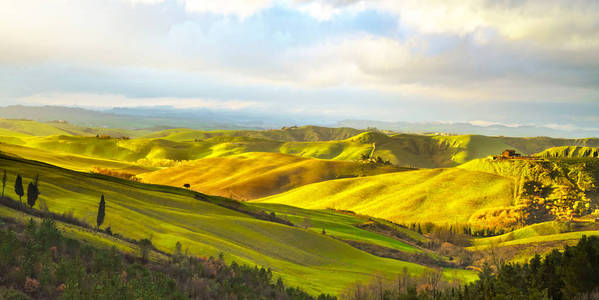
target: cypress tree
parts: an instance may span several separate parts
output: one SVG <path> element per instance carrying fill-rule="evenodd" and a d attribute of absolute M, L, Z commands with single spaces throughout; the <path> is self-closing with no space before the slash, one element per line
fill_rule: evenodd
<path fill-rule="evenodd" d="M 104 196 L 102 193 L 101 198 L 99 205 L 97 217 L 97 228 L 99 229 L 103 222 L 105 217 L 105 203 Z"/>
<path fill-rule="evenodd" d="M 37 200 L 39 195 L 39 191 L 36 184 L 30 182 L 28 186 L 27 197 L 27 202 L 30 207 L 33 208 Z"/>
<path fill-rule="evenodd" d="M 24 195 L 24 191 L 22 181 L 22 177 L 19 175 L 18 174 L 15 183 L 15 192 L 18 196 L 19 195 L 20 202 L 22 203 L 22 196 Z"/>
<path fill-rule="evenodd" d="M 6 169 L 4 169 L 2 181 L 2 194 L 0 198 L 1 199 L 5 198 L 4 197 L 5 188 L 7 179 L 7 176 Z"/>

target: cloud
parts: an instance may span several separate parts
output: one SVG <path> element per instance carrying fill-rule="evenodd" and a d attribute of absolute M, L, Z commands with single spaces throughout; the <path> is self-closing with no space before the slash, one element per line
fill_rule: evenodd
<path fill-rule="evenodd" d="M 236 110 L 260 107 L 264 105 L 256 102 L 237 100 L 223 100 L 199 98 L 165 97 L 136 97 L 134 98 L 116 94 L 101 94 L 79 93 L 45 93 L 17 98 L 18 103 L 33 105 L 59 105 L 69 106 L 75 103 L 79 106 L 84 107 L 94 107 L 99 108 L 122 107 L 159 106 L 170 106 L 180 108 L 200 108 Z"/>
<path fill-rule="evenodd" d="M 235 15 L 242 19 L 246 18 L 253 15 L 262 10 L 271 6 L 273 2 L 272 0 L 229 0 L 225 1 L 203 0 L 184 0 L 186 11 L 197 13 L 210 13 L 220 15 Z"/>
<path fill-rule="evenodd" d="M 58 103 L 88 99 L 88 103 L 115 103 L 108 100 L 129 101 L 134 98 L 161 103 L 172 101 L 176 103 L 212 105 L 219 101 L 233 105 L 230 101 L 240 101 L 306 111 L 332 111 L 336 109 L 355 114 L 368 105 L 409 105 L 421 101 L 449 102 L 455 106 L 471 103 L 520 101 L 538 103 L 599 100 L 599 4 L 594 1 L 516 1 L 450 0 L 446 1 L 336 0 L 286 0 L 220 1 L 181 0 L 173 1 L 149 0 L 62 0 L 58 1 L 32 0 L 11 1 L 0 0 L 0 96 L 16 89 L 15 94 L 33 97 L 18 100 Z M 9 80 L 16 71 L 26 80 Z M 319 106 L 327 100 L 337 104 L 330 107 Z M 75 72 L 60 72 L 66 69 L 84 72 L 86 76 Z M 391 116 L 400 109 L 395 108 L 386 114 Z M 369 30 L 378 26 L 384 30 Z"/>
<path fill-rule="evenodd" d="M 422 33 L 437 34 L 447 33 L 461 35 L 465 35 L 478 32 L 482 29 L 492 30 L 504 37 L 513 40 L 525 40 L 542 44 L 569 49 L 595 49 L 599 44 L 599 2 L 592 0 L 578 0 L 570 1 L 558 0 L 536 1 L 531 0 L 515 1 L 471 0 L 432 0 L 428 1 L 410 0 L 399 1 L 395 0 L 297 0 L 293 3 L 318 19 L 325 20 L 333 16 L 348 12 L 353 12 L 372 9 L 396 15 L 402 24 Z"/>

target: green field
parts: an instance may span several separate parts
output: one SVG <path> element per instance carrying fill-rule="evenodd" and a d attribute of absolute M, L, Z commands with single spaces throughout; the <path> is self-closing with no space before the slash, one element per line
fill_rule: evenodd
<path fill-rule="evenodd" d="M 401 223 L 431 222 L 441 224 L 466 223 L 475 212 L 487 209 L 512 205 L 514 184 L 512 179 L 491 174 L 457 169 L 434 169 L 403 172 L 356 178 L 333 180 L 308 185 L 277 195 L 257 200 L 257 202 L 278 203 L 312 209 L 330 208 L 348 210 Z"/>
<path fill-rule="evenodd" d="M 136 174 L 150 171 L 154 169 L 141 167 L 132 163 L 107 159 L 96 158 L 80 155 L 54 151 L 44 150 L 22 146 L 2 143 L 0 141 L 0 153 L 5 153 L 5 154 L 30 160 L 34 160 L 43 162 L 58 166 L 63 168 L 85 172 L 94 170 L 96 168 L 106 168 L 125 171 Z"/>
<path fill-rule="evenodd" d="M 327 235 L 342 239 L 368 243 L 390 248 L 409 253 L 422 252 L 423 250 L 407 243 L 393 238 L 361 229 L 355 226 L 365 222 L 365 220 L 356 216 L 349 215 L 332 212 L 331 210 L 312 210 L 299 208 L 280 204 L 258 203 L 250 203 L 250 205 L 269 211 L 273 211 L 279 216 L 284 216 L 293 223 L 302 226 L 307 217 L 309 220 L 309 229 L 320 234 L 324 228 Z M 415 233 L 417 239 L 424 240 L 428 240 L 424 237 Z"/>
<path fill-rule="evenodd" d="M 504 246 L 523 245 L 537 243 L 559 241 L 579 240 L 584 235 L 599 235 L 599 230 L 584 230 L 574 231 L 568 230 L 567 224 L 553 221 L 530 225 L 525 227 L 499 236 L 477 239 L 474 240 L 473 248 L 483 248 L 492 246 Z"/>
<path fill-rule="evenodd" d="M 179 142 L 210 139 L 215 137 L 228 138 L 242 137 L 258 139 L 264 139 L 282 141 L 300 141 L 304 142 L 315 141 L 320 141 L 343 140 L 352 137 L 364 131 L 347 127 L 338 128 L 331 128 L 315 126 L 304 126 L 302 127 L 290 127 L 279 130 L 262 130 L 258 131 L 252 130 L 217 130 L 209 131 L 195 130 L 183 128 L 177 129 L 171 129 L 152 133 L 145 136 L 147 138 L 160 138 Z"/>
<path fill-rule="evenodd" d="M 6 168 L 10 174 L 9 181 L 13 181 L 16 173 L 22 174 L 25 185 L 39 172 L 41 200 L 45 201 L 51 211 L 59 213 L 70 212 L 89 223 L 94 221 L 100 194 L 105 194 L 107 202 L 105 226 L 110 226 L 112 231 L 134 239 L 151 238 L 152 242 L 159 250 L 172 251 L 176 242 L 180 241 L 190 254 L 201 256 L 215 256 L 223 252 L 227 260 L 267 266 L 280 275 L 291 285 L 299 285 L 312 292 L 322 292 L 335 293 L 357 280 L 365 280 L 377 271 L 392 277 L 406 268 L 413 274 L 422 273 L 426 268 L 415 264 L 377 257 L 351 247 L 346 244 L 314 230 L 306 230 L 256 219 L 247 215 L 196 199 L 193 192 L 164 186 L 146 185 L 93 174 L 75 172 L 35 162 L 2 157 L 0 161 L 0 168 Z M 462 279 L 473 279 L 473 274 L 466 271 L 457 271 Z M 14 193 L 9 189 L 8 196 L 15 198 Z M 447 270 L 447 276 L 451 276 L 454 270 Z"/>
<path fill-rule="evenodd" d="M 563 146 L 561 147 L 553 147 L 536 154 L 536 156 L 550 158 L 599 158 L 599 147 L 591 147 L 569 146 Z"/>
<path fill-rule="evenodd" d="M 140 251 L 138 246 L 122 239 L 119 239 L 106 234 L 59 221 L 55 221 L 57 228 L 61 230 L 66 237 L 68 237 L 86 242 L 96 247 L 108 249 L 114 247 L 116 247 L 121 252 L 138 256 Z M 7 207 L 0 205 L 0 218 L 9 218 L 25 224 L 32 219 L 39 223 L 41 222 L 41 219 Z M 149 255 L 151 259 L 159 259 L 163 260 L 168 258 L 165 255 L 155 251 L 151 251 Z"/>
<path fill-rule="evenodd" d="M 62 135 L 89 136 L 95 136 L 96 134 L 105 135 L 109 135 L 115 137 L 137 137 L 151 133 L 147 130 L 132 130 L 112 128 L 86 127 L 58 121 L 52 122 L 38 122 L 29 120 L 11 119 L 0 119 L 0 136 L 39 136 Z"/>

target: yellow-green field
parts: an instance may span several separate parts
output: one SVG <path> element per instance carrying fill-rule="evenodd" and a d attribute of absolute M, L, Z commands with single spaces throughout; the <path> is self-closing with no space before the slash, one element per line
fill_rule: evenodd
<path fill-rule="evenodd" d="M 584 235 L 599 235 L 599 231 L 593 230 L 570 231 L 567 224 L 553 221 L 530 225 L 525 227 L 499 236 L 477 239 L 474 240 L 473 248 L 484 248 L 492 246 L 507 246 L 546 242 L 559 241 L 578 240 Z"/>
<path fill-rule="evenodd" d="M 120 251 L 129 254 L 138 256 L 141 254 L 138 246 L 131 243 L 100 232 L 94 231 L 84 228 L 59 221 L 55 221 L 57 228 L 61 230 L 66 237 L 68 237 L 86 242 L 96 247 L 109 249 L 108 248 L 116 247 Z M 41 219 L 7 207 L 0 205 L 0 218 L 9 218 L 21 223 L 24 224 L 28 223 L 32 219 L 38 223 L 42 221 Z M 164 254 L 152 250 L 150 253 L 150 259 L 168 259 Z"/>
<path fill-rule="evenodd" d="M 390 248 L 409 253 L 419 252 L 423 252 L 422 249 L 390 237 L 374 233 L 355 226 L 365 222 L 365 220 L 355 216 L 333 212 L 330 210 L 310 210 L 286 205 L 265 203 L 256 203 L 251 205 L 269 211 L 275 212 L 277 216 L 283 216 L 295 224 L 301 227 L 306 221 L 310 230 L 319 233 L 324 229 L 327 235 L 342 239 L 374 244 L 380 246 Z M 405 229 L 406 235 L 412 235 L 414 239 L 421 241 L 429 240 L 420 234 Z"/>
<path fill-rule="evenodd" d="M 415 264 L 377 257 L 354 248 L 329 236 L 317 232 L 260 220 L 195 198 L 193 192 L 164 186 L 146 185 L 93 174 L 75 172 L 35 162 L 2 157 L 0 161 L 0 168 L 9 170 L 9 181 L 13 182 L 17 172 L 23 176 L 25 184 L 29 183 L 36 174 L 40 174 L 40 198 L 47 203 L 50 210 L 57 213 L 72 212 L 74 216 L 94 224 L 100 194 L 105 194 L 107 203 L 105 226 L 110 226 L 112 231 L 134 239 L 151 238 L 152 242 L 159 250 L 172 251 L 177 240 L 193 255 L 203 256 L 216 255 L 223 252 L 227 260 L 271 267 L 275 273 L 281 275 L 289 284 L 301 286 L 311 292 L 335 293 L 357 280 L 367 280 L 375 271 L 390 277 L 402 272 L 404 268 L 416 275 L 427 269 Z M 463 279 L 474 279 L 473 273 L 466 271 L 457 271 L 458 276 Z M 10 197 L 17 198 L 11 189 L 7 189 Z M 447 270 L 447 276 L 452 276 L 455 270 Z"/>
<path fill-rule="evenodd" d="M 555 249 L 562 249 L 566 246 L 575 246 L 583 236 L 599 236 L 599 231 L 592 228 L 574 228 L 569 228 L 568 224 L 552 221 L 530 225 L 525 227 L 502 235 L 491 237 L 473 239 L 473 245 L 466 249 L 477 252 L 489 256 L 495 256 L 496 259 L 522 263 L 528 262 L 534 255 L 546 255 Z"/>
<path fill-rule="evenodd" d="M 0 153 L 4 153 L 9 155 L 26 159 L 39 161 L 55 165 L 63 168 L 85 172 L 94 170 L 96 168 L 106 168 L 124 171 L 135 174 L 151 171 L 152 169 L 144 168 L 132 163 L 106 159 L 95 158 L 81 155 L 45 150 L 10 144 L 0 143 Z"/>
<path fill-rule="evenodd" d="M 259 131 L 251 130 L 219 130 L 207 131 L 187 129 L 183 128 L 179 129 L 171 129 L 149 134 L 144 137 L 149 138 L 160 138 L 178 142 L 199 140 L 203 140 L 216 137 L 227 138 L 244 137 L 248 138 L 273 140 L 282 141 L 319 141 L 342 140 L 352 137 L 362 132 L 362 130 L 344 127 L 340 128 L 333 128 L 314 126 L 304 126 L 300 127 L 290 127 L 278 130 L 263 130 Z"/>
<path fill-rule="evenodd" d="M 115 128 L 99 128 L 80 126 L 63 122 L 38 122 L 29 120 L 11 119 L 0 119 L 0 136 L 40 136 L 61 135 L 94 136 L 97 134 L 109 135 L 115 137 L 137 137 L 151 133 L 150 131 L 144 130 L 131 130 Z"/>
<path fill-rule="evenodd" d="M 193 190 L 207 194 L 223 196 L 240 200 L 251 200 L 280 193 L 307 184 L 333 179 L 362 176 L 379 174 L 400 171 L 405 169 L 392 166 L 343 161 L 337 161 L 306 158 L 290 155 L 275 153 L 252 152 L 232 156 L 202 159 L 188 162 L 178 166 L 139 175 L 143 182 L 181 187 L 185 184 L 190 184 Z"/>
<path fill-rule="evenodd" d="M 364 177 L 334 180 L 307 185 L 284 193 L 256 200 L 258 202 L 283 204 L 312 209 L 330 208 L 348 210 L 358 213 L 382 218 L 401 223 L 424 222 L 443 223 L 466 223 L 476 211 L 512 205 L 514 184 L 512 179 L 492 174 L 452 168 L 444 169 L 418 170 Z"/>
<path fill-rule="evenodd" d="M 569 146 L 564 146 L 560 147 L 553 147 L 545 150 L 535 155 L 540 157 L 555 158 L 599 158 L 599 147 L 591 147 Z"/>

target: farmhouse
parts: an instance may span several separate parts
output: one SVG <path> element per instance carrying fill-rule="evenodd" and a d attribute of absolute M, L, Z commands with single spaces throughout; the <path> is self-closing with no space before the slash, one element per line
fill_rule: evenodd
<path fill-rule="evenodd" d="M 519 153 L 515 152 L 517 151 L 513 149 L 506 149 L 499 155 L 497 155 L 493 156 L 493 160 L 538 160 L 539 158 L 531 156 L 523 156 Z"/>

